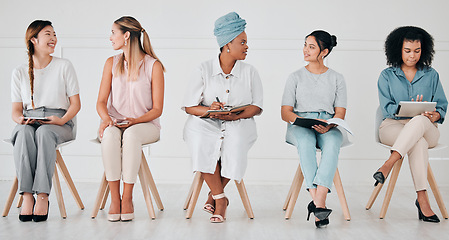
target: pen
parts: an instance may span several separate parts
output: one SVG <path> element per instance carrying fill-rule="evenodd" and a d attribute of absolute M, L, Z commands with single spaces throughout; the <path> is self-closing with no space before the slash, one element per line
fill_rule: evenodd
<path fill-rule="evenodd" d="M 220 101 L 217 95 L 216 98 L 216 99 L 219 104 L 220 102 Z M 220 105 L 220 110 L 224 110 L 223 109 Z"/>

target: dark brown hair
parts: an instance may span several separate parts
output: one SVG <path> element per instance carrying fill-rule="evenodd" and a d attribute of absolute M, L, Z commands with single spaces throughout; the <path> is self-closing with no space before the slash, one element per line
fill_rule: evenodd
<path fill-rule="evenodd" d="M 34 101 L 33 97 L 34 93 L 34 67 L 33 56 L 35 52 L 34 44 L 32 43 L 31 39 L 33 38 L 37 38 L 37 36 L 42 29 L 48 26 L 52 26 L 53 27 L 51 22 L 50 21 L 42 20 L 34 20 L 28 27 L 26 33 L 25 40 L 27 48 L 28 58 L 28 67 L 29 65 L 28 71 L 30 79 L 31 96 L 32 106 L 34 110 Z"/>

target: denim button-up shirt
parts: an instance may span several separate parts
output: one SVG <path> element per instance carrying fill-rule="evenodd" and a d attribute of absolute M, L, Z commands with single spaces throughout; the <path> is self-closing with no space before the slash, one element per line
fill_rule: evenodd
<path fill-rule="evenodd" d="M 409 82 L 406 78 L 404 72 L 398 67 L 389 67 L 381 72 L 378 81 L 378 90 L 380 106 L 381 107 L 384 118 L 401 119 L 408 119 L 405 118 L 394 117 L 400 101 L 408 101 L 415 100 L 417 95 L 423 95 L 422 101 L 437 102 L 436 109 L 439 113 L 441 117 L 437 122 L 441 124 L 444 120 L 447 109 L 448 102 L 445 95 L 442 85 L 440 81 L 438 72 L 432 68 L 425 68 L 417 71 L 412 82 Z"/>

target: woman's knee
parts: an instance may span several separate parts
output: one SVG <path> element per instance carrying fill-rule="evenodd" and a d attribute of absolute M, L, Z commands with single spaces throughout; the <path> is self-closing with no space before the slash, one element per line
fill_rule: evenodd
<path fill-rule="evenodd" d="M 56 135 L 53 130 L 51 125 L 43 125 L 38 128 L 37 128 L 35 132 L 35 136 L 36 140 L 47 141 L 53 139 L 57 140 L 56 139 Z"/>
<path fill-rule="evenodd" d="M 139 133 L 139 129 L 137 128 L 133 128 L 132 126 L 128 128 L 123 132 L 123 134 L 122 138 L 124 143 L 126 142 L 126 143 L 138 141 L 140 142 L 139 134 L 143 134 L 141 133 Z"/>
<path fill-rule="evenodd" d="M 20 126 L 17 131 L 17 135 L 19 136 L 26 137 L 34 137 L 35 132 L 35 128 L 29 125 L 20 125 Z"/>
<path fill-rule="evenodd" d="M 102 141 L 107 140 L 116 140 L 120 141 L 121 139 L 121 130 L 114 126 L 111 126 L 104 129 L 103 136 Z"/>
<path fill-rule="evenodd" d="M 425 116 L 421 115 L 418 115 L 414 117 L 409 121 L 408 125 L 409 124 L 417 124 L 422 125 L 427 124 L 432 122 Z"/>

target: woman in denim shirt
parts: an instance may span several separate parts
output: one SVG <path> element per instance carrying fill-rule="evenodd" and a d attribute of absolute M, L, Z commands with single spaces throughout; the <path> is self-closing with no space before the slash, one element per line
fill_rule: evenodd
<path fill-rule="evenodd" d="M 303 50 L 304 58 L 309 64 L 290 75 L 287 80 L 283 95 L 281 113 L 283 120 L 289 123 L 294 122 L 296 118 L 311 118 L 325 121 L 331 118 L 345 118 L 347 101 L 345 81 L 342 75 L 325 66 L 323 61 L 337 44 L 336 37 L 322 30 L 311 32 L 306 38 Z M 329 222 L 328 217 L 332 210 L 326 208 L 326 197 L 332 186 L 332 182 L 337 166 L 339 152 L 343 137 L 341 132 L 332 123 L 325 127 L 321 125 L 316 125 L 311 129 L 288 124 L 286 141 L 296 146 L 300 157 L 300 163 L 306 186 L 313 200 L 308 205 L 309 216 L 312 211 L 316 218 L 315 223 L 317 227 L 326 226 Z M 322 153 L 319 166 L 317 165 L 316 154 L 317 147 L 321 149 Z"/>
<path fill-rule="evenodd" d="M 373 176 L 376 180 L 375 184 L 384 183 L 395 162 L 407 154 L 417 196 L 415 203 L 417 207 L 420 221 L 439 222 L 438 218 L 431 209 L 428 198 L 426 194 L 427 182 L 428 148 L 436 147 L 440 134 L 437 127 L 437 123 L 443 123 L 448 104 L 437 72 L 431 67 L 434 51 L 433 37 L 424 30 L 417 27 L 408 26 L 398 28 L 391 32 L 385 41 L 385 51 L 387 59 L 387 63 L 390 67 L 382 71 L 378 81 L 379 100 L 384 119 L 379 128 L 379 136 L 381 143 L 391 146 L 391 156 Z M 432 112 L 426 112 L 412 118 L 399 118 L 395 116 L 400 101 L 420 101 L 437 102 L 436 109 Z"/>

